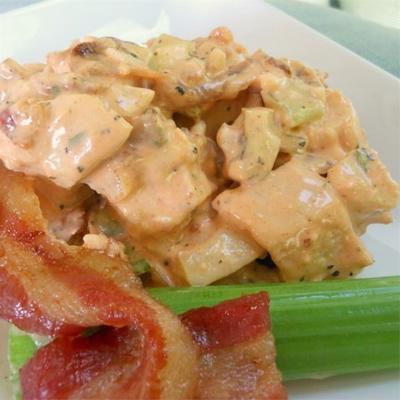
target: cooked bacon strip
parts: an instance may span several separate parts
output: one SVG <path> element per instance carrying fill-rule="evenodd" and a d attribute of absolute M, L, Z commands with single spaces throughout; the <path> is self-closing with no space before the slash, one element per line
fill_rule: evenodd
<path fill-rule="evenodd" d="M 25 330 L 37 333 L 51 335 L 76 333 L 86 327 L 108 325 L 117 328 L 127 327 L 136 333 L 131 339 L 132 343 L 139 340 L 145 353 L 135 361 L 136 368 L 132 370 L 131 363 L 123 371 L 125 377 L 135 387 L 134 393 L 153 398 L 187 398 L 196 380 L 197 353 L 191 338 L 176 316 L 148 296 L 126 263 L 119 259 L 113 259 L 98 252 L 80 247 L 70 246 L 56 240 L 47 233 L 44 219 L 41 214 L 38 200 L 34 193 L 30 182 L 20 175 L 8 172 L 0 166 L 0 316 Z M 58 394 L 54 395 L 41 390 L 42 384 L 40 376 L 33 373 L 25 381 L 25 387 L 30 390 L 24 398 L 31 399 L 43 399 L 58 398 Z M 75 391 L 83 390 L 82 385 L 89 372 L 78 363 L 76 367 L 75 381 L 71 383 L 70 391 L 74 398 L 79 398 Z M 91 389 L 97 399 L 102 392 L 103 384 Z M 137 378 L 136 371 L 140 372 L 142 385 L 135 385 Z M 182 373 L 176 375 L 175 370 L 178 362 L 183 369 Z M 130 393 L 131 387 L 120 387 L 121 393 Z M 103 379 L 112 380 L 112 371 L 108 372 Z M 64 343 L 73 339 L 56 339 Z M 64 387 L 62 379 L 57 387 Z"/>
<path fill-rule="evenodd" d="M 60 337 L 38 351 L 34 358 L 27 363 L 21 371 L 21 379 L 23 398 L 39 400 L 44 399 L 152 399 L 160 398 L 160 386 L 158 381 L 153 378 L 146 359 L 152 352 L 151 346 L 137 330 L 130 327 L 117 329 L 113 328 L 104 328 L 99 332 L 90 337 Z M 165 360 L 162 354 L 158 354 L 157 362 L 163 364 Z"/>
<path fill-rule="evenodd" d="M 278 400 L 287 399 L 287 393 L 281 382 L 281 376 L 275 364 L 275 349 L 268 312 L 269 300 L 265 291 L 258 294 L 245 296 L 241 298 L 224 302 L 212 308 L 205 307 L 189 311 L 181 316 L 182 321 L 189 329 L 202 352 L 202 357 L 200 367 L 200 377 L 196 395 L 196 399 L 218 400 L 231 399 L 274 399 Z"/>
<path fill-rule="evenodd" d="M 286 391 L 281 383 L 280 375 L 275 365 L 275 351 L 268 313 L 268 297 L 266 293 L 258 293 L 222 303 L 212 308 L 202 308 L 185 313 L 181 318 L 183 323 L 189 328 L 202 353 L 200 361 L 200 377 L 196 391 L 185 398 L 206 399 L 287 399 Z M 24 400 L 71 399 L 150 399 L 161 398 L 157 382 L 148 379 L 148 370 L 145 362 L 151 349 L 135 328 L 128 327 L 119 329 L 106 327 L 89 337 L 60 337 L 38 351 L 35 356 L 21 369 L 21 381 Z M 180 359 L 164 382 L 172 383 L 174 375 L 191 374 L 197 378 L 196 370 L 185 371 Z M 169 392 L 169 396 L 161 397 L 167 399 L 179 399 Z"/>

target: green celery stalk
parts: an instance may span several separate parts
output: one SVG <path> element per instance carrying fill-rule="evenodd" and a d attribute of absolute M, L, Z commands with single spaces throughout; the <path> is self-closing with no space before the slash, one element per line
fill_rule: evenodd
<path fill-rule="evenodd" d="M 285 380 L 330 376 L 355 372 L 399 368 L 400 358 L 399 344 L 400 316 L 400 277 L 387 277 L 383 278 L 326 281 L 311 283 L 238 285 L 234 286 L 211 286 L 202 288 L 150 289 L 150 294 L 179 314 L 191 308 L 213 305 L 221 301 L 264 290 L 270 294 L 271 301 L 270 308 L 272 323 L 272 330 L 275 337 L 277 352 L 277 363 Z"/>
<path fill-rule="evenodd" d="M 149 294 L 171 308 L 175 313 L 181 313 L 193 308 L 213 305 L 225 300 L 260 291 L 268 291 L 271 299 L 270 309 L 272 322 L 272 330 L 275 337 L 277 350 L 277 362 L 285 380 L 322 377 L 357 372 L 399 368 L 400 352 L 399 348 L 400 310 L 400 277 L 345 280 L 335 280 L 311 283 L 275 284 L 261 284 L 180 288 L 161 288 L 149 289 Z M 12 369 L 16 370 L 32 356 L 35 350 L 32 346 L 15 340 L 13 330 L 9 332 L 9 357 Z"/>

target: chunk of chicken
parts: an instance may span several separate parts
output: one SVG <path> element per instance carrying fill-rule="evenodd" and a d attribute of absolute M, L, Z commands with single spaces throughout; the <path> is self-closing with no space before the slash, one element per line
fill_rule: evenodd
<path fill-rule="evenodd" d="M 259 107 L 254 108 L 244 109 L 241 114 L 232 126 L 225 124 L 219 129 L 217 136 L 217 142 L 224 152 L 225 156 L 225 162 L 224 167 L 226 175 L 233 180 L 240 182 L 257 177 L 263 177 L 271 171 L 280 148 L 280 141 L 279 132 L 275 124 L 274 117 L 274 111 Z"/>
<path fill-rule="evenodd" d="M 323 117 L 309 124 L 304 125 L 298 132 L 307 137 L 308 141 L 308 145 L 307 150 L 311 152 L 316 153 L 332 160 L 339 160 L 345 157 L 348 152 L 354 150 L 358 146 L 362 146 L 366 144 L 365 134 L 359 123 L 359 121 L 350 101 L 343 96 L 340 92 L 330 89 L 326 89 L 326 100 L 325 111 Z"/>
<path fill-rule="evenodd" d="M 213 202 L 215 209 L 219 212 L 222 219 L 233 222 L 236 226 L 251 233 L 257 242 L 268 251 L 280 271 L 281 276 L 285 281 L 304 280 L 318 280 L 331 277 L 348 277 L 373 261 L 358 236 L 354 233 L 350 219 L 342 202 L 327 182 L 317 174 L 307 169 L 302 162 L 295 158 L 271 173 L 265 178 L 257 182 L 251 182 L 236 189 L 223 192 Z"/>
<path fill-rule="evenodd" d="M 63 188 L 70 188 L 91 172 L 96 166 L 119 150 L 130 134 L 132 127 L 131 122 L 147 108 L 155 93 L 148 89 L 131 87 L 123 83 L 112 82 L 108 79 L 101 81 L 91 77 L 84 78 L 73 73 L 55 74 L 42 66 L 24 67 L 16 65 L 7 59 L 1 66 L 0 85 L 0 157 L 8 168 L 28 174 L 47 177 Z"/>
<path fill-rule="evenodd" d="M 173 121 L 165 118 L 157 108 L 151 108 L 135 122 L 131 138 L 119 153 L 101 166 L 89 176 L 85 180 L 92 189 L 106 197 L 109 201 L 131 225 L 135 235 L 144 234 L 152 234 L 169 231 L 184 221 L 196 207 L 206 199 L 214 189 L 214 185 L 208 180 L 201 167 L 195 145 L 183 131 L 176 127 Z"/>
<path fill-rule="evenodd" d="M 239 92 L 248 88 L 256 79 L 259 74 L 268 70 L 277 70 L 286 75 L 289 71 L 287 65 L 266 55 L 260 51 L 250 56 L 245 49 L 234 41 L 231 32 L 226 28 L 216 28 L 208 37 L 191 40 L 183 40 L 170 35 L 162 35 L 149 41 L 146 47 L 113 38 L 97 38 L 89 37 L 80 42 L 73 43 L 71 47 L 61 52 L 56 52 L 49 55 L 47 61 L 49 68 L 58 74 L 72 72 L 85 76 L 117 77 L 137 86 L 149 87 L 157 92 L 156 104 L 172 112 L 178 110 L 193 113 L 194 108 L 205 106 L 211 102 L 221 99 L 233 99 Z"/>
<path fill-rule="evenodd" d="M 391 177 L 389 173 L 378 157 L 378 155 L 374 150 L 365 148 L 359 148 L 340 161 L 332 168 L 328 172 L 328 181 L 336 190 L 349 213 L 356 231 L 360 233 L 364 233 L 368 225 L 374 223 L 381 223 L 385 224 L 390 223 L 392 219 L 390 211 L 395 207 L 398 201 L 399 193 L 397 184 Z"/>
<path fill-rule="evenodd" d="M 114 154 L 128 138 L 132 128 L 130 124 L 112 110 L 106 108 L 103 102 L 96 96 L 84 94 L 62 95 L 48 102 L 31 104 L 26 103 L 27 109 L 22 111 L 22 104 L 17 106 L 17 110 L 11 110 L 9 118 L 14 122 L 17 115 L 33 125 L 30 132 L 29 143 L 19 144 L 19 132 L 16 122 L 11 128 L 2 124 L 0 134 L 0 157 L 8 168 L 31 175 L 45 176 L 61 186 L 67 188 L 71 187 L 91 172 L 100 162 Z M 21 126 L 26 122 L 21 121 Z"/>

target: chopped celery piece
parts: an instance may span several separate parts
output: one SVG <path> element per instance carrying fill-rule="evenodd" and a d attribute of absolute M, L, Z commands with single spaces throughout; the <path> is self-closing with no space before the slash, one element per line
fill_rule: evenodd
<path fill-rule="evenodd" d="M 267 291 L 271 299 L 270 311 L 277 350 L 277 362 L 285 380 L 312 378 L 367 371 L 399 368 L 400 352 L 399 346 L 400 312 L 400 277 L 387 277 L 385 278 L 359 279 L 341 281 L 337 280 L 309 283 L 236 285 L 180 288 L 157 288 L 149 289 L 149 293 L 177 313 L 181 313 L 193 308 L 213 305 L 225 300 L 260 291 Z M 32 355 L 36 347 L 29 335 L 19 332 L 17 336 L 12 328 L 9 338 L 9 359 L 13 370 L 17 371 Z"/>
<path fill-rule="evenodd" d="M 308 85 L 299 79 L 282 79 L 279 83 L 275 82 L 270 88 L 266 87 L 262 93 L 263 99 L 267 106 L 281 111 L 284 117 L 285 124 L 290 128 L 294 128 L 303 124 L 308 123 L 322 117 L 324 113 L 325 91 L 323 87 L 316 87 Z"/>
<path fill-rule="evenodd" d="M 294 105 L 293 103 L 290 109 L 291 117 L 293 122 L 292 127 L 298 126 L 304 123 L 310 122 L 321 117 L 323 114 L 323 109 L 317 105 L 307 104 L 296 104 L 296 108 Z M 290 107 L 290 105 L 287 106 Z"/>
<path fill-rule="evenodd" d="M 150 264 L 138 254 L 132 246 L 126 243 L 125 248 L 125 253 L 128 259 L 128 261 L 132 268 L 134 272 L 138 275 L 140 275 L 150 271 Z"/>
<path fill-rule="evenodd" d="M 142 259 L 132 264 L 132 267 L 135 273 L 139 275 L 143 274 L 150 271 L 150 266 L 148 262 L 146 260 Z"/>

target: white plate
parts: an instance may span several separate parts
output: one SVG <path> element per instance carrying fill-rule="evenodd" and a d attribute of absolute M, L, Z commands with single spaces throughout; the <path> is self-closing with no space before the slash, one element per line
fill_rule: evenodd
<path fill-rule="evenodd" d="M 71 40 L 88 34 L 111 35 L 140 42 L 160 33 L 167 32 L 188 38 L 207 34 L 213 28 L 220 25 L 230 26 L 238 40 L 251 49 L 261 48 L 274 56 L 298 59 L 330 73 L 329 84 L 342 90 L 352 101 L 366 130 L 371 144 L 376 148 L 396 179 L 400 179 L 400 143 L 399 126 L 400 104 L 400 83 L 397 79 L 297 21 L 260 0 L 234 0 L 204 1 L 177 0 L 101 1 L 53 0 L 16 10 L 0 15 L 0 59 L 12 57 L 21 62 L 42 61 L 47 52 L 67 46 Z M 288 383 L 291 399 L 301 400 L 324 399 L 374 400 L 380 398 L 387 400 L 398 399 L 400 395 L 398 373 L 393 371 L 332 378 L 319 381 L 306 380 Z M 375 226 L 370 228 L 365 238 L 368 247 L 374 255 L 376 264 L 364 272 L 362 276 L 381 276 L 398 274 L 400 265 L 400 236 L 398 212 L 396 212 L 395 224 L 388 226 Z M 0 399 L 10 399 L 9 383 L 3 377 L 7 375 L 6 347 L 6 328 L 4 323 L 0 328 Z"/>

